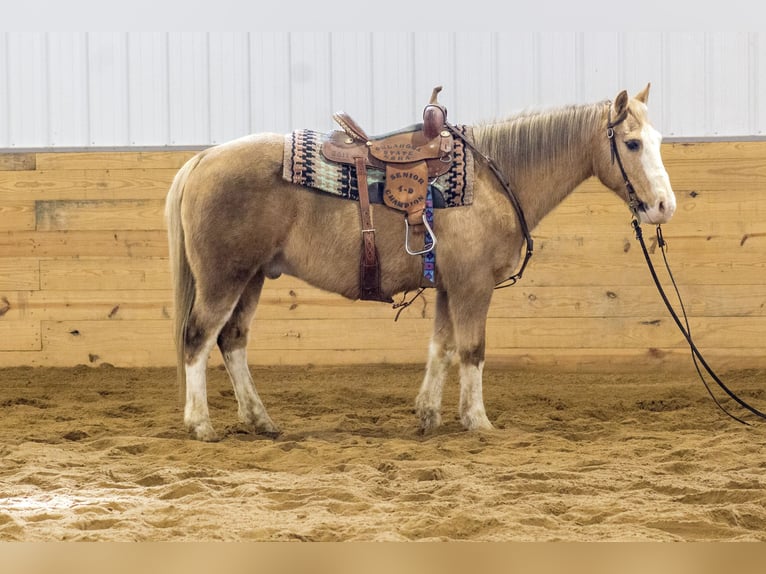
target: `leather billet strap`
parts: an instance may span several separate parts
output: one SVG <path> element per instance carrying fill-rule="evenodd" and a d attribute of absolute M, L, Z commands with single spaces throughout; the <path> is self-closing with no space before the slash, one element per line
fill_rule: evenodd
<path fill-rule="evenodd" d="M 377 250 L 375 243 L 375 232 L 370 204 L 366 168 L 366 157 L 356 157 L 355 163 L 358 187 L 362 240 L 362 251 L 360 265 L 360 299 L 387 302 L 392 303 L 393 299 L 382 295 L 380 285 L 380 268 Z"/>

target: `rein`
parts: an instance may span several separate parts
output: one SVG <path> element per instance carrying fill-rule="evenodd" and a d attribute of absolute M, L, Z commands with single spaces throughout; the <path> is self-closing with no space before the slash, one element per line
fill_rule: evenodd
<path fill-rule="evenodd" d="M 608 110 L 607 135 L 610 142 L 612 162 L 616 160 L 625 184 L 628 196 L 628 204 L 633 216 L 631 223 L 655 285 L 668 311 L 689 345 L 695 367 L 700 379 L 717 407 L 729 417 L 747 426 L 753 425 L 727 411 L 713 394 L 701 370 L 700 365 L 720 388 L 733 400 L 743 408 L 762 419 L 766 419 L 766 414 L 748 404 L 729 389 L 708 364 L 693 341 L 686 311 L 666 256 L 667 244 L 662 234 L 661 226 L 658 224 L 656 229 L 658 244 L 662 252 L 664 263 L 679 302 L 684 320 L 683 323 L 674 309 L 665 292 L 658 277 L 644 240 L 640 220 L 639 210 L 642 204 L 637 195 L 623 166 L 617 146 L 614 129 L 618 125 L 628 116 L 626 110 L 612 122 L 611 117 L 611 102 Z"/>

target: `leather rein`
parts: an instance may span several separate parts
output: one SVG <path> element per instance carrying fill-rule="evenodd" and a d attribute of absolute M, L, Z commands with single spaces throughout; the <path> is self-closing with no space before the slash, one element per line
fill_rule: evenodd
<path fill-rule="evenodd" d="M 691 332 L 685 308 L 666 256 L 667 244 L 662 234 L 661 225 L 657 225 L 656 229 L 658 244 L 662 252 L 664 263 L 680 305 L 684 321 L 682 322 L 669 300 L 662 286 L 648 252 L 643 236 L 640 219 L 640 211 L 643 204 L 638 197 L 624 168 L 617 145 L 614 128 L 625 120 L 627 116 L 627 108 L 612 122 L 611 117 L 611 102 L 608 102 L 607 136 L 610 142 L 612 162 L 617 162 L 623 178 L 627 193 L 629 207 L 633 216 L 631 223 L 656 287 L 667 309 L 690 347 L 694 364 L 700 379 L 714 402 L 722 412 L 733 419 L 747 426 L 751 424 L 727 411 L 714 395 L 701 370 L 700 365 L 722 390 L 741 407 L 762 419 L 766 419 L 766 415 L 746 402 L 729 389 L 707 363 L 692 339 Z"/>

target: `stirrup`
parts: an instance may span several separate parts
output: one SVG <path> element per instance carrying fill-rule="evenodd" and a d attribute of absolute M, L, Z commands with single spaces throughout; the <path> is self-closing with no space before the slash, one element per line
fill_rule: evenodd
<path fill-rule="evenodd" d="M 422 255 L 432 252 L 438 242 L 427 220 L 425 210 L 422 215 L 423 225 L 425 226 L 426 232 L 431 237 L 431 244 L 419 251 L 415 251 L 411 250 L 409 245 L 410 229 L 408 218 L 405 215 L 405 225 L 406 229 L 405 236 L 405 248 L 407 253 L 411 255 Z"/>

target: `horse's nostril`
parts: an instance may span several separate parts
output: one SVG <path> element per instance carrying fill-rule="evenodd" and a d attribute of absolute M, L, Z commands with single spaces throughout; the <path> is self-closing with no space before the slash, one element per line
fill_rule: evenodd
<path fill-rule="evenodd" d="M 660 201 L 658 207 L 659 211 L 662 213 L 664 213 L 666 211 L 665 204 L 663 201 Z"/>

